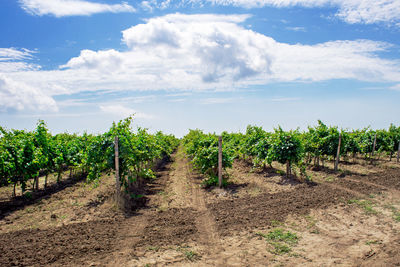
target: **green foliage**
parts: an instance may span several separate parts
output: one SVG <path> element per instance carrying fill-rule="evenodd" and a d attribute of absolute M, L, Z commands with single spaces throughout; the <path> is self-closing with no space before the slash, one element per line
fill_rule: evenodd
<path fill-rule="evenodd" d="M 368 200 L 351 199 L 347 202 L 350 204 L 356 204 L 362 208 L 363 208 L 366 213 L 369 214 L 377 214 L 377 211 L 372 207 L 374 206 L 372 201 Z"/>
<path fill-rule="evenodd" d="M 98 181 L 103 172 L 110 172 L 114 170 L 114 140 L 118 135 L 119 141 L 119 160 L 121 183 L 126 188 L 142 179 L 155 179 L 153 168 L 156 161 L 160 159 L 169 157 L 181 141 L 171 135 L 166 135 L 161 132 L 150 134 L 147 129 L 142 128 L 132 129 L 133 116 L 112 124 L 108 131 L 102 134 L 94 135 L 85 133 L 82 135 L 63 133 L 52 135 L 49 131 L 45 122 L 40 119 L 32 132 L 21 130 L 10 130 L 0 127 L 0 185 L 12 184 L 21 186 L 23 193 L 26 189 L 27 182 L 32 179 L 36 182 L 40 174 L 56 173 L 59 181 L 64 170 L 79 170 L 90 181 Z M 378 130 L 373 130 L 368 127 L 360 130 L 344 131 L 337 128 L 325 125 L 321 120 L 315 127 L 308 127 L 308 131 L 301 133 L 297 131 L 283 131 L 280 127 L 272 133 L 268 133 L 260 127 L 249 125 L 245 134 L 222 132 L 223 150 L 222 161 L 224 169 L 232 167 L 234 158 L 242 158 L 251 160 L 256 167 L 264 167 L 274 161 L 289 165 L 289 174 L 293 165 L 297 166 L 302 176 L 308 177 L 305 171 L 312 158 L 317 159 L 335 158 L 338 146 L 339 132 L 342 136 L 341 155 L 355 154 L 363 154 L 367 159 L 372 154 L 374 139 L 376 134 L 375 153 L 386 153 L 392 157 L 397 151 L 400 140 L 400 128 L 392 124 L 388 129 Z M 186 152 L 192 160 L 194 167 L 207 176 L 205 185 L 212 185 L 217 183 L 218 159 L 218 137 L 214 134 L 206 134 L 199 130 L 191 130 L 182 140 Z"/>
<path fill-rule="evenodd" d="M 271 160 L 268 156 L 268 152 L 271 146 L 270 141 L 271 135 L 263 130 L 261 127 L 254 126 L 248 125 L 246 131 L 244 138 L 243 149 L 245 154 L 251 157 L 253 162 L 253 166 L 263 166 L 267 163 L 271 164 Z"/>
<path fill-rule="evenodd" d="M 218 137 L 214 134 L 205 134 L 200 130 L 190 130 L 188 134 L 183 138 L 183 143 L 185 147 L 186 153 L 192 158 L 192 162 L 195 167 L 202 173 L 208 176 L 205 182 L 208 185 L 218 184 L 214 182 L 219 180 L 214 178 L 218 176 Z M 232 167 L 234 156 L 234 152 L 230 146 L 229 148 L 229 143 L 225 144 L 223 141 L 222 158 L 222 165 L 223 169 Z"/>
<path fill-rule="evenodd" d="M 350 153 L 354 156 L 358 153 L 362 152 L 361 151 L 361 148 L 356 131 L 350 132 L 344 132 L 343 130 L 342 135 L 342 146 L 341 153 L 346 154 Z"/>
<path fill-rule="evenodd" d="M 276 228 L 268 233 L 265 237 L 266 238 L 269 240 L 276 241 L 281 241 L 290 244 L 295 244 L 298 242 L 298 238 L 296 234 L 289 231 L 286 231 L 286 233 L 283 229 L 279 228 Z"/>
<path fill-rule="evenodd" d="M 269 244 L 273 247 L 272 253 L 278 255 L 280 255 L 291 252 L 291 250 L 292 250 L 290 246 L 296 245 L 299 239 L 299 238 L 296 234 L 289 231 L 285 231 L 281 228 L 277 228 L 273 230 L 272 230 L 267 234 L 262 233 L 258 233 L 256 234 L 266 239 Z"/>
<path fill-rule="evenodd" d="M 271 148 L 268 153 L 268 157 L 272 160 L 278 161 L 280 163 L 284 164 L 288 162 L 290 163 L 298 163 L 302 158 L 304 149 L 301 141 L 300 136 L 298 131 L 291 131 L 287 132 L 283 131 L 281 127 L 277 128 L 279 129 L 275 129 L 275 133 L 272 136 L 271 141 Z"/>
<path fill-rule="evenodd" d="M 222 133 L 223 140 L 224 166 L 229 168 L 231 160 L 235 158 L 240 158 L 253 161 L 252 162 L 255 167 L 265 167 L 275 161 L 288 166 L 287 173 L 291 174 L 291 169 L 296 165 L 302 177 L 310 181 L 311 177 L 306 173 L 306 169 L 313 157 L 316 164 L 323 160 L 336 158 L 339 139 L 341 133 L 341 144 L 340 155 L 345 156 L 350 153 L 354 156 L 359 153 L 367 154 L 372 152 L 375 133 L 377 134 L 376 152 L 386 152 L 391 155 L 397 150 L 398 143 L 400 140 L 400 127 L 391 125 L 388 130 L 371 131 L 368 127 L 361 130 L 346 131 L 340 130 L 336 127 L 328 126 L 319 120 L 317 125 L 313 127 L 308 127 L 308 131 L 301 133 L 298 130 L 286 132 L 279 128 L 275 129 L 274 133 L 269 133 L 265 131 L 260 127 L 251 125 L 247 126 L 245 134 L 239 133 Z M 215 180 L 217 161 L 217 138 L 215 134 L 206 134 L 199 130 L 190 130 L 188 134 L 183 138 L 183 143 L 187 154 L 191 157 L 195 167 L 210 177 L 206 183 L 214 184 Z"/>
<path fill-rule="evenodd" d="M 23 192 L 26 188 L 27 181 L 31 179 L 36 180 L 40 172 L 47 174 L 55 172 L 59 181 L 64 170 L 80 169 L 82 173 L 87 175 L 88 181 L 98 181 L 102 172 L 110 172 L 115 168 L 114 153 L 114 137 L 119 136 L 119 162 L 122 185 L 126 186 L 138 179 L 155 178 L 152 168 L 155 161 L 171 154 L 180 141 L 171 135 L 164 135 L 161 131 L 153 135 L 148 133 L 147 129 L 138 128 L 135 132 L 130 128 L 134 117 L 129 117 L 114 124 L 106 133 L 98 135 L 90 135 L 86 133 L 82 135 L 63 133 L 51 136 L 44 121 L 39 120 L 36 129 L 32 132 L 14 130 L 8 131 L 0 126 L 0 184 L 20 184 Z"/>
<path fill-rule="evenodd" d="M 339 139 L 339 131 L 337 127 L 329 127 L 325 125 L 322 121 L 318 120 L 318 125 L 314 127 L 309 127 L 305 138 L 306 142 L 305 149 L 306 147 L 306 152 L 309 152 L 315 156 L 313 157 L 327 156 L 331 156 L 336 157 L 337 150 Z"/>
<path fill-rule="evenodd" d="M 119 169 L 121 185 L 127 190 L 129 185 L 141 179 L 145 179 L 156 178 L 152 170 L 152 164 L 157 160 L 169 155 L 178 146 L 178 140 L 174 137 L 170 135 L 165 135 L 158 131 L 155 135 L 149 134 L 146 128 L 137 128 L 136 133 L 131 127 L 133 121 L 133 117 L 129 117 L 125 119 L 113 124 L 109 131 L 100 136 L 98 136 L 93 140 L 91 148 L 89 150 L 89 169 L 88 178 L 92 180 L 100 177 L 101 172 L 115 170 L 115 142 L 114 144 L 115 137 L 118 137 L 119 163 Z"/>
<path fill-rule="evenodd" d="M 219 180 L 218 176 L 212 175 L 214 176 L 210 176 L 203 180 L 203 184 L 205 187 L 209 187 L 214 186 L 219 184 Z M 225 187 L 229 184 L 228 183 L 227 179 L 223 178 L 222 181 L 222 186 Z"/>

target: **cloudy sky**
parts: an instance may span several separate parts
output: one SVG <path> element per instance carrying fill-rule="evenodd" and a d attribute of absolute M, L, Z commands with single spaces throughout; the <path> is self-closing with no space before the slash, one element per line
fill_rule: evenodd
<path fill-rule="evenodd" d="M 247 124 L 255 124 L 270 130 L 279 125 L 287 129 L 299 127 L 303 129 L 320 119 L 329 124 L 347 128 L 373 127 L 386 129 L 391 122 L 400 125 L 400 1 L 396 0 L 150 0 L 146 1 L 118 0 L 2 0 L 0 4 L 0 125 L 10 128 L 33 129 L 38 119 L 44 119 L 53 132 L 102 132 L 113 122 L 134 113 L 137 125 L 182 136 L 188 129 L 198 128 L 208 131 L 244 131 Z"/>

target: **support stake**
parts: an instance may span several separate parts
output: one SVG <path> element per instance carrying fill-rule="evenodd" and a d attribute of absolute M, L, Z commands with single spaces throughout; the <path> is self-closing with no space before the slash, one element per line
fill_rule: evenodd
<path fill-rule="evenodd" d="M 219 188 L 222 188 L 222 136 L 219 136 L 218 141 L 219 141 L 218 154 L 218 176 Z"/>
<path fill-rule="evenodd" d="M 334 169 L 335 173 L 338 169 L 338 165 L 340 160 L 340 156 L 341 140 L 341 133 L 339 133 L 339 141 L 337 151 L 336 159 Z"/>
<path fill-rule="evenodd" d="M 116 199 L 118 202 L 120 195 L 120 186 L 119 169 L 119 143 L 118 136 L 116 136 L 115 139 L 115 170 L 116 188 Z"/>
<path fill-rule="evenodd" d="M 376 136 L 377 138 L 376 134 L 377 133 L 375 133 L 373 145 L 372 156 L 374 156 L 374 154 L 376 146 Z"/>

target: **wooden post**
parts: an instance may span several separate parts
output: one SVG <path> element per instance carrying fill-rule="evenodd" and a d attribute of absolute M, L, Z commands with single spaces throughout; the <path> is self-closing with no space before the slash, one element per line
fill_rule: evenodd
<path fill-rule="evenodd" d="M 337 151 L 336 159 L 334 167 L 334 168 L 335 173 L 338 169 L 338 165 L 340 160 L 340 156 L 341 140 L 341 133 L 339 133 L 339 141 Z"/>
<path fill-rule="evenodd" d="M 398 149 L 397 158 L 397 162 L 399 162 L 400 156 L 400 140 L 399 142 Z"/>
<path fill-rule="evenodd" d="M 116 136 L 115 139 L 115 170 L 116 188 L 116 199 L 118 202 L 120 195 L 120 186 L 119 169 L 119 147 L 118 136 Z"/>
<path fill-rule="evenodd" d="M 372 156 L 374 156 L 374 154 L 376 146 L 376 133 L 375 133 L 373 145 Z"/>
<path fill-rule="evenodd" d="M 290 162 L 291 161 L 287 160 L 286 165 L 286 178 L 289 178 L 290 176 L 290 169 L 291 171 L 290 166 Z"/>
<path fill-rule="evenodd" d="M 222 188 L 222 136 L 219 136 L 219 141 L 218 158 L 218 176 L 219 188 Z"/>

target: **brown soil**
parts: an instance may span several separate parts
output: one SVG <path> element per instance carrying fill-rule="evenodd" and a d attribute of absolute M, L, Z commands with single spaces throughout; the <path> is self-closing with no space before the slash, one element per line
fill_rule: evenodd
<path fill-rule="evenodd" d="M 0 235 L 0 261 L 3 266 L 42 266 L 57 263 L 57 265 L 71 265 L 78 264 L 88 257 L 93 257 L 109 251 L 114 242 L 114 238 L 118 228 L 118 221 L 105 220 L 103 221 L 92 221 L 83 223 L 71 224 L 44 230 L 25 230 L 8 233 Z"/>
<path fill-rule="evenodd" d="M 35 200 L 7 210 L 6 206 L 14 204 L 8 199 L 1 199 L 4 208 L 0 220 L 0 266 L 7 266 L 166 266 L 318 266 L 400 266 L 400 190 L 400 169 L 393 164 L 383 162 L 376 166 L 361 163 L 342 165 L 338 174 L 332 172 L 329 163 L 322 169 L 309 171 L 316 183 L 308 184 L 295 182 L 282 178 L 280 165 L 274 165 L 275 169 L 255 170 L 246 162 L 236 161 L 229 173 L 232 183 L 224 190 L 213 188 L 207 190 L 201 187 L 201 176 L 194 170 L 180 147 L 173 157 L 173 161 L 160 168 L 157 174 L 158 178 L 149 182 L 144 188 L 146 197 L 143 201 L 145 206 L 125 215 L 116 208 L 112 200 L 114 180 L 112 176 L 105 176 L 97 188 L 80 181 Z M 297 244 L 291 244 L 284 253 L 278 253 L 273 249 L 276 244 L 263 237 L 277 227 L 296 234 L 299 238 Z"/>
<path fill-rule="evenodd" d="M 219 231 L 224 235 L 229 235 L 234 231 L 238 231 L 244 229 L 252 229 L 261 225 L 265 226 L 269 225 L 271 221 L 282 221 L 290 214 L 306 214 L 312 209 L 324 208 L 330 205 L 340 203 L 355 196 L 345 191 L 337 190 L 322 184 L 313 186 L 307 185 L 298 186 L 295 190 L 288 192 L 284 192 L 273 194 L 265 194 L 255 197 L 245 197 L 234 200 L 226 200 L 210 205 L 210 208 L 216 219 Z"/>

